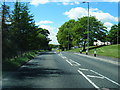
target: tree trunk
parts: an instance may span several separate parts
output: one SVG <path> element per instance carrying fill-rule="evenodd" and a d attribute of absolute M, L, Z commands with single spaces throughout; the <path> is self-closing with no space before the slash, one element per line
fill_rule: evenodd
<path fill-rule="evenodd" d="M 83 47 L 83 51 L 85 51 L 86 41 L 84 41 Z"/>

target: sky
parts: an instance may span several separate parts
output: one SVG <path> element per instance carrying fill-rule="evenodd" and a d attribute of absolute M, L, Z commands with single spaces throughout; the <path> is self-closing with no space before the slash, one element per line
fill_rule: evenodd
<path fill-rule="evenodd" d="M 73 19 L 77 20 L 77 18 L 82 18 L 80 17 L 87 16 L 88 14 L 88 3 L 81 3 L 84 1 L 89 2 L 89 7 L 90 15 L 93 16 L 94 16 L 99 20 L 104 23 L 104 24 L 107 28 L 108 32 L 109 31 L 111 26 L 118 23 L 118 2 L 119 0 L 86 0 L 19 0 L 22 1 L 29 1 L 29 7 L 30 13 L 34 15 L 34 19 L 36 24 L 37 25 L 42 28 L 48 29 L 50 33 L 49 37 L 52 41 L 51 40 L 50 44 L 58 44 L 56 36 L 59 29 L 58 28 L 63 24 L 68 21 L 68 20 Z M 6 1 L 11 1 L 12 0 L 9 0 Z"/>

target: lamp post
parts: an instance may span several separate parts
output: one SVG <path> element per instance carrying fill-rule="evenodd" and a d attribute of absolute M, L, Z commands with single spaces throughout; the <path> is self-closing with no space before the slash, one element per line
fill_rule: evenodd
<path fill-rule="evenodd" d="M 88 28 L 87 39 L 88 43 L 87 41 L 87 46 L 86 55 L 88 55 L 89 45 L 89 27 L 90 29 L 89 24 L 89 2 L 81 2 L 83 3 L 87 3 L 88 5 Z"/>

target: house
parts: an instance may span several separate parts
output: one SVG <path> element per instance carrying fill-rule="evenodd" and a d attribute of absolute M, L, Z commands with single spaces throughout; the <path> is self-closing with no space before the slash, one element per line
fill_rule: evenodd
<path fill-rule="evenodd" d="M 109 42 L 102 42 L 99 40 L 95 41 L 97 42 L 93 42 L 93 45 L 97 46 L 104 45 L 111 45 L 111 43 Z"/>

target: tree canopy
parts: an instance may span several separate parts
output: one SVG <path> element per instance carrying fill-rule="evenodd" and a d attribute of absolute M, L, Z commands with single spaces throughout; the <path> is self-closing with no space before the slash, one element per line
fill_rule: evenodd
<path fill-rule="evenodd" d="M 10 7 L 4 3 L 2 6 L 2 30 L 3 34 L 2 37 L 3 55 L 3 59 L 6 58 L 12 57 L 23 53 L 27 51 L 33 50 L 44 49 L 48 49 L 48 45 L 50 40 L 48 37 L 49 33 L 50 34 L 48 30 L 40 28 L 39 27 L 35 25 L 35 22 L 33 18 L 33 15 L 31 15 L 29 10 L 28 5 L 29 4 L 25 3 L 16 2 L 14 5 L 14 9 L 15 10 L 11 11 L 13 13 L 10 13 Z"/>
<path fill-rule="evenodd" d="M 89 33 L 89 40 L 89 44 L 92 45 L 94 40 L 99 40 L 104 41 L 104 40 L 106 36 L 107 30 L 105 29 L 107 29 L 102 22 L 97 19 L 93 16 L 90 16 L 89 19 L 89 32 L 88 31 L 88 18 L 86 15 L 85 17 L 79 18 L 77 19 L 79 20 L 76 20 L 72 19 L 67 22 L 66 22 L 60 27 L 58 32 L 57 35 L 57 39 L 60 44 L 63 48 L 70 49 L 70 47 L 75 46 L 80 46 L 78 45 L 82 44 L 84 48 L 83 48 L 85 51 L 85 47 L 88 40 L 87 39 L 87 34 Z"/>
<path fill-rule="evenodd" d="M 120 22 L 117 26 L 116 24 L 112 26 L 108 34 L 108 40 L 114 44 L 120 44 L 120 40 L 119 42 L 120 38 L 120 34 L 119 36 L 120 32 Z"/>

